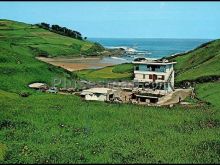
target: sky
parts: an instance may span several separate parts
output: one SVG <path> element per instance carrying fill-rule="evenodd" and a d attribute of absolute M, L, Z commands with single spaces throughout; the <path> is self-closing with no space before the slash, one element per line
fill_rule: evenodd
<path fill-rule="evenodd" d="M 100 38 L 184 38 L 213 39 L 220 38 L 220 2 L 174 2 L 170 1 L 144 2 L 138 1 L 140 2 L 109 2 L 105 1 L 101 2 L 72 2 L 68 1 L 64 2 L 39 2 L 21 2 L 9 2 L 0 2 L 0 18 L 14 20 L 33 24 L 42 22 L 46 22 L 50 24 L 55 24 L 79 31 L 84 36 L 91 38 L 95 37 Z"/>

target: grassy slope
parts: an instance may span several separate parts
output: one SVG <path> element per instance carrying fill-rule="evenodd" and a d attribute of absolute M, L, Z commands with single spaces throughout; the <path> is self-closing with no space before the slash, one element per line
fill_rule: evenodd
<path fill-rule="evenodd" d="M 200 98 L 209 102 L 215 107 L 220 108 L 220 104 L 219 100 L 220 96 L 220 83 L 218 82 L 211 82 L 213 83 L 208 83 L 198 84 L 197 83 L 196 88 L 198 95 Z"/>
<path fill-rule="evenodd" d="M 220 44 L 220 40 L 216 40 L 198 48 L 193 51 L 182 56 L 179 56 L 172 59 L 178 63 L 175 66 L 176 71 L 177 75 L 176 80 L 179 82 L 185 80 L 194 80 L 201 77 L 212 76 L 220 76 L 220 67 L 219 63 L 220 59 L 220 48 L 219 50 Z"/>
<path fill-rule="evenodd" d="M 31 49 L 35 51 L 36 55 L 41 54 L 47 52 L 51 57 L 64 55 L 62 56 L 79 56 L 81 52 L 81 54 L 87 54 L 92 53 L 97 49 L 103 49 L 98 47 L 93 43 L 88 41 L 83 41 L 64 36 L 60 35 L 32 25 L 12 21 L 4 20 L 0 20 L 0 37 L 1 41 L 7 42 L 11 44 L 13 46 L 23 47 Z"/>
<path fill-rule="evenodd" d="M 213 103 L 214 107 L 188 108 L 184 108 L 177 106 L 171 109 L 130 105 L 124 104 L 109 104 L 101 102 L 89 102 L 83 101 L 76 96 L 70 96 L 54 94 L 48 94 L 33 92 L 29 97 L 24 98 L 13 92 L 18 92 L 22 90 L 28 90 L 26 85 L 32 81 L 42 81 L 49 82 L 52 76 L 61 76 L 66 77 L 71 75 L 60 68 L 54 67 L 36 60 L 33 53 L 26 45 L 19 45 L 12 34 L 16 31 L 7 30 L 12 32 L 7 34 L 8 39 L 1 40 L 0 58 L 1 68 L 0 79 L 0 163 L 95 163 L 95 162 L 118 163 L 146 162 L 151 163 L 197 163 L 220 162 L 219 150 L 220 144 L 219 136 L 220 128 L 219 111 L 220 105 L 212 101 L 212 98 L 219 98 L 220 94 L 213 89 L 206 94 L 207 88 L 210 84 L 197 85 L 198 96 Z M 132 68 L 126 65 L 127 69 L 121 65 L 120 67 L 113 67 L 110 71 L 120 73 L 125 71 L 128 72 Z M 214 83 L 213 86 L 219 89 L 219 85 Z M 16 33 L 17 39 L 20 36 Z M 23 36 L 23 32 L 19 35 Z"/>
<path fill-rule="evenodd" d="M 86 80 L 90 80 L 94 81 L 101 80 L 130 80 L 132 77 L 133 65 L 131 64 L 121 64 L 119 65 L 111 66 L 99 69 L 89 69 L 76 72 L 75 72 L 78 76 L 79 77 Z"/>
<path fill-rule="evenodd" d="M 0 41 L 1 46 L 0 53 L 1 58 L 0 63 L 0 88 L 9 91 L 16 92 L 20 92 L 26 90 L 28 90 L 27 87 L 28 84 L 34 82 L 45 82 L 49 84 L 51 83 L 53 77 L 71 77 L 72 74 L 67 72 L 64 70 L 60 68 L 60 69 L 51 65 L 46 64 L 35 59 L 32 53 L 29 49 L 25 47 L 13 46 L 11 48 L 10 43 Z"/>
<path fill-rule="evenodd" d="M 31 163 L 35 162 L 40 163 L 69 163 L 67 162 L 78 163 L 82 162 L 89 163 L 101 162 L 110 163 L 122 163 L 135 162 L 152 163 L 167 162 L 171 163 L 210 162 L 219 162 L 220 158 L 218 153 L 220 129 L 219 113 L 207 107 L 199 110 L 178 107 L 170 109 L 139 106 L 131 105 L 109 104 L 101 102 L 89 102 L 81 101 L 77 96 L 69 96 L 49 94 L 44 94 L 32 95 L 27 98 L 23 98 L 19 97 L 15 94 L 8 93 L 10 98 L 1 97 L 0 102 L 2 106 L 0 113 L 0 142 L 7 146 L 6 154 L 4 163 Z M 213 125 L 208 125 L 211 121 Z"/>
<path fill-rule="evenodd" d="M 72 73 L 68 72 L 63 69 L 52 66 L 36 60 L 35 56 L 40 54 L 46 51 L 50 56 L 71 55 L 75 55 L 77 56 L 80 50 L 89 52 L 91 47 L 93 47 L 93 43 L 78 40 L 67 37 L 50 32 L 32 25 L 12 21 L 4 20 L 0 20 L 0 78 L 0 88 L 6 90 L 14 92 L 19 92 L 28 90 L 27 87 L 28 84 L 36 81 L 45 82 L 51 84 L 53 77 L 68 78 L 74 77 Z"/>

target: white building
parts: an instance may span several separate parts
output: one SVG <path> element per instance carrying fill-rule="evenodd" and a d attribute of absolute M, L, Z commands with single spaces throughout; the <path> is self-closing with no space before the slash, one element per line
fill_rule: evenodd
<path fill-rule="evenodd" d="M 84 98 L 86 99 L 84 100 L 90 100 L 105 101 L 109 101 L 113 99 L 114 97 L 114 92 L 117 91 L 112 89 L 106 88 L 90 88 L 92 89 L 83 90 L 80 95 Z"/>
<path fill-rule="evenodd" d="M 139 97 L 153 99 L 151 100 L 155 99 L 156 100 L 152 102 L 157 102 L 159 97 L 159 96 L 164 95 L 173 91 L 174 91 L 174 67 L 173 67 L 176 62 L 170 62 L 167 60 L 155 60 L 139 59 L 141 60 L 136 60 L 132 62 L 134 65 L 134 83 L 138 84 L 134 86 L 142 89 L 142 95 L 140 91 L 136 96 Z M 148 101 L 145 99 L 144 99 L 144 100 Z"/>

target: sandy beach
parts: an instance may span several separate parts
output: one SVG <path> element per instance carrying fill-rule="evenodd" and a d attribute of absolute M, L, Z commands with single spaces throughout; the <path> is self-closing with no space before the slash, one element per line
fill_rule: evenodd
<path fill-rule="evenodd" d="M 102 59 L 98 57 L 90 57 L 84 58 L 86 57 L 81 57 L 63 58 L 52 58 L 40 57 L 36 57 L 37 59 L 56 66 L 59 66 L 65 69 L 70 71 L 74 71 L 86 69 L 91 69 L 100 68 L 108 66 L 115 65 L 112 63 L 102 63 Z"/>

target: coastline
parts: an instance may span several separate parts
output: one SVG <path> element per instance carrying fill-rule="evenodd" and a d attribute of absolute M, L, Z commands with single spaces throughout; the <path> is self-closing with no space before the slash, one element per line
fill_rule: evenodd
<path fill-rule="evenodd" d="M 89 56 L 91 57 L 57 57 L 53 58 L 41 57 L 36 57 L 36 59 L 37 59 L 44 62 L 51 64 L 55 66 L 58 66 L 63 68 L 67 70 L 72 72 L 73 71 L 77 71 L 87 69 L 96 69 L 105 67 L 115 65 L 117 64 L 111 63 L 102 63 L 102 58 L 104 57 L 97 57 L 99 56 L 93 57 Z"/>

